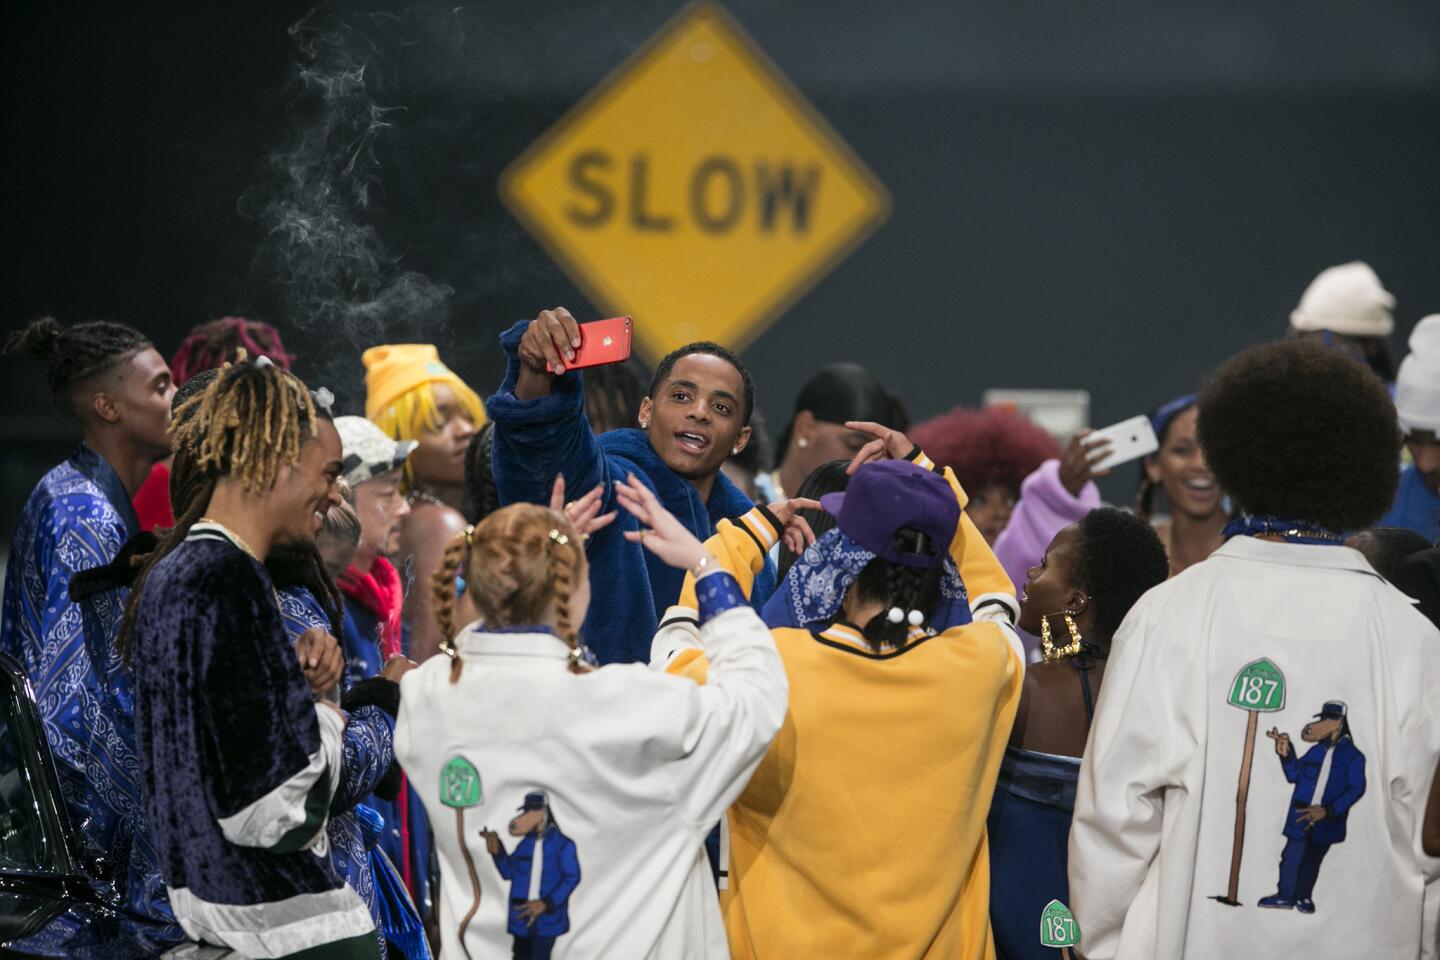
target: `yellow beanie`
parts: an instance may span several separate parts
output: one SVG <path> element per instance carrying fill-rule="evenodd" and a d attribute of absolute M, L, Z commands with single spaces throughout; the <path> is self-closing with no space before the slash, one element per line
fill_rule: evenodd
<path fill-rule="evenodd" d="M 362 361 L 366 369 L 366 418 L 376 422 L 383 411 L 399 398 L 417 387 L 430 383 L 440 382 L 468 393 L 470 389 L 461 378 L 441 362 L 436 347 L 430 344 L 390 344 L 373 347 L 363 352 Z"/>

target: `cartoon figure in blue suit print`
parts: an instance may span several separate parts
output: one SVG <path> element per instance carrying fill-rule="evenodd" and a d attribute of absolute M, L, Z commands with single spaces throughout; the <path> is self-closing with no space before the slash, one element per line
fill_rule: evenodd
<path fill-rule="evenodd" d="M 480 832 L 502 878 L 509 880 L 511 891 L 508 930 L 514 939 L 513 960 L 549 960 L 557 937 L 569 931 L 568 901 L 582 878 L 575 844 L 560 831 L 553 819 L 545 792 L 528 792 L 517 816 L 508 825 L 510 835 L 522 838 L 512 853 L 507 853 L 499 836 L 487 828 Z"/>
<path fill-rule="evenodd" d="M 1316 719 L 1302 728 L 1301 740 L 1316 744 L 1298 759 L 1287 735 L 1274 728 L 1266 734 L 1273 740 L 1287 781 L 1295 785 L 1283 832 L 1288 841 L 1281 854 L 1278 892 L 1257 901 L 1260 908 L 1291 909 L 1310 915 L 1316 910 L 1312 895 L 1321 864 L 1332 845 L 1345 841 L 1348 812 L 1365 793 L 1365 759 L 1352 741 L 1345 702 L 1334 700 L 1326 702 Z"/>

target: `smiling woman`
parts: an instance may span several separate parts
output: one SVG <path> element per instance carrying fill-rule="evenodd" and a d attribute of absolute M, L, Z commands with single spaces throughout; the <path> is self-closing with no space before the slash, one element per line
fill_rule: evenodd
<path fill-rule="evenodd" d="M 1197 437 L 1197 402 L 1194 395 L 1186 395 L 1164 404 L 1151 415 L 1152 426 L 1160 443 L 1160 450 L 1144 459 L 1137 501 L 1139 514 L 1152 522 L 1169 557 L 1172 576 L 1205 559 L 1222 545 L 1221 535 L 1228 518 L 1222 490 L 1207 465 Z M 1169 508 L 1169 516 L 1156 516 L 1155 496 L 1161 492 Z"/>

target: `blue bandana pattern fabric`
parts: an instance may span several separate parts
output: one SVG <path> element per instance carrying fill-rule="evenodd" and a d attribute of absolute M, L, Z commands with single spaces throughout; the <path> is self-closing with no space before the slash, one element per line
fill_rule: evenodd
<path fill-rule="evenodd" d="M 124 906 L 121 912 L 86 918 L 69 912 L 17 947 L 42 955 L 124 956 L 160 951 L 184 938 L 168 906 L 157 853 L 144 817 L 134 731 L 134 707 L 129 674 L 116 654 L 115 643 L 128 594 L 124 591 L 102 593 L 76 604 L 68 599 L 68 584 L 76 573 L 111 562 L 138 525 L 123 487 L 110 465 L 83 445 L 76 454 L 47 473 L 26 501 L 11 549 L 0 618 L 0 646 L 25 667 L 34 691 L 72 825 L 82 832 L 82 844 L 115 864 L 112 880 L 92 880 L 97 893 Z"/>
<path fill-rule="evenodd" d="M 812 624 L 829 624 L 839 616 L 846 592 L 875 554 L 858 544 L 837 527 L 818 538 L 793 565 L 780 587 L 763 608 L 762 616 L 767 626 L 808 628 Z M 930 616 L 929 626 L 937 632 L 972 622 L 967 592 L 952 558 L 947 557 L 943 566 L 940 600 Z"/>

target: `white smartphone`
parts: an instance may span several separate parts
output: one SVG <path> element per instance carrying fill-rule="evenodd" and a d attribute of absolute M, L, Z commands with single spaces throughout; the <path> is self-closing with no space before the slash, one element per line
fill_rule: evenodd
<path fill-rule="evenodd" d="M 1092 467 L 1099 472 L 1158 451 L 1159 445 L 1148 416 L 1140 415 L 1093 432 L 1084 439 L 1087 444 L 1099 438 L 1109 439 L 1110 451 Z"/>

